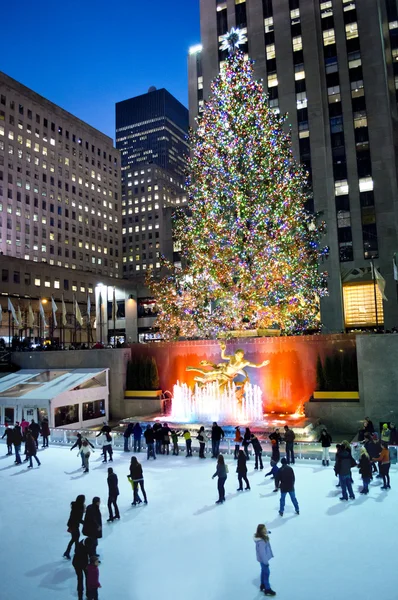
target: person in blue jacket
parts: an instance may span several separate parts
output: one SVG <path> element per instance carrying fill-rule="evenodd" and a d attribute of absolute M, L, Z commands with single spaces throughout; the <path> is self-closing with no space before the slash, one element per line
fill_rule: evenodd
<path fill-rule="evenodd" d="M 254 540 L 256 547 L 256 557 L 261 567 L 261 581 L 260 590 L 267 596 L 275 596 L 276 592 L 272 590 L 269 579 L 270 575 L 269 561 L 273 558 L 272 550 L 270 545 L 268 532 L 266 526 L 263 524 L 258 524 L 256 532 L 254 536 Z"/>

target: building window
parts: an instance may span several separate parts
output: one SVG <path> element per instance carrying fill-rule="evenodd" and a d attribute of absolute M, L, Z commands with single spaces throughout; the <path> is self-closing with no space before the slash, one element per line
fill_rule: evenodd
<path fill-rule="evenodd" d="M 273 73 L 269 75 L 268 76 L 268 87 L 274 87 L 278 85 L 277 73 Z"/>
<path fill-rule="evenodd" d="M 39 277 L 35 277 L 34 281 L 34 285 L 37 287 L 40 287 L 41 283 L 41 281 Z"/>
<path fill-rule="evenodd" d="M 267 60 L 274 59 L 275 57 L 275 45 L 273 44 L 271 44 L 266 46 L 266 56 Z"/>
<path fill-rule="evenodd" d="M 350 23 L 345 26 L 346 38 L 347 40 L 351 39 L 359 37 L 358 36 L 358 27 L 357 23 Z"/>
<path fill-rule="evenodd" d="M 323 45 L 325 46 L 333 44 L 335 44 L 335 31 L 333 27 L 332 29 L 330 29 L 323 31 Z"/>
<path fill-rule="evenodd" d="M 104 418 L 105 414 L 105 400 L 95 400 L 97 401 L 83 403 L 83 421 L 86 421 L 99 418 Z"/>
<path fill-rule="evenodd" d="M 346 195 L 349 193 L 349 189 L 348 182 L 347 180 L 338 180 L 340 181 L 335 181 L 335 196 Z"/>
<path fill-rule="evenodd" d="M 343 286 L 344 317 L 346 327 L 368 327 L 376 325 L 376 315 L 375 292 L 376 290 L 377 316 L 377 324 L 380 325 L 384 323 L 383 305 L 382 298 L 379 288 L 372 282 L 365 283 L 345 284 Z"/>
<path fill-rule="evenodd" d="M 79 421 L 79 407 L 78 403 L 73 405 L 69 405 L 55 408 L 54 415 L 55 427 L 59 427 L 70 424 L 75 423 Z"/>
<path fill-rule="evenodd" d="M 361 192 L 365 192 L 372 191 L 374 187 L 373 181 L 372 177 L 365 177 L 359 179 L 359 191 Z"/>

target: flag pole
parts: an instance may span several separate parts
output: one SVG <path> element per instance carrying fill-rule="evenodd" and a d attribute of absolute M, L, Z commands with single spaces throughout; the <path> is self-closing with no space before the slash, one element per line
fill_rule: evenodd
<path fill-rule="evenodd" d="M 376 285 L 377 285 L 376 281 L 375 268 L 373 259 L 371 259 L 372 271 L 373 279 L 374 297 L 375 307 L 376 325 L 377 330 L 378 328 L 378 317 L 377 298 Z"/>
<path fill-rule="evenodd" d="M 77 342 L 77 323 L 76 306 L 76 297 L 74 293 L 74 343 L 76 346 Z"/>
<path fill-rule="evenodd" d="M 99 299 L 100 325 L 100 342 L 102 345 L 103 341 L 103 329 L 102 310 L 102 295 L 100 290 L 99 295 Z"/>
<path fill-rule="evenodd" d="M 114 348 L 116 348 L 116 297 L 115 288 L 114 286 L 113 293 L 113 302 L 112 306 L 113 314 L 113 328 L 114 344 Z"/>

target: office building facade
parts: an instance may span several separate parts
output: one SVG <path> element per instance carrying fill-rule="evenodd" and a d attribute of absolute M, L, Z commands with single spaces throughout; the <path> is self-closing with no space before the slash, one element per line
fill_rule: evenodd
<path fill-rule="evenodd" d="M 262 79 L 272 110 L 288 114 L 294 154 L 308 169 L 312 192 L 309 196 L 309 208 L 320 213 L 329 228 L 324 242 L 330 249 L 329 257 L 321 267 L 328 272 L 329 297 L 321 302 L 322 320 L 327 331 L 382 325 L 388 329 L 398 324 L 397 288 L 393 272 L 393 255 L 397 251 L 398 213 L 397 155 L 395 143 L 397 139 L 398 37 L 397 0 L 201 0 L 201 46 L 192 48 L 189 57 L 189 89 L 190 123 L 194 122 L 210 92 L 210 83 L 218 73 L 226 54 L 219 49 L 221 36 L 234 26 L 246 30 L 248 41 L 241 50 L 255 61 L 255 77 Z M 382 301 L 379 288 L 373 284 L 371 266 L 372 261 L 385 280 L 387 301 Z"/>

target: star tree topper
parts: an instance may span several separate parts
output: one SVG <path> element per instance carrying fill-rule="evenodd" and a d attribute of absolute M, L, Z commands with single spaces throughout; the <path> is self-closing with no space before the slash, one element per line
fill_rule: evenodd
<path fill-rule="evenodd" d="M 220 46 L 220 50 L 228 50 L 230 54 L 233 54 L 239 47 L 247 42 L 247 37 L 245 33 L 241 30 L 237 28 L 231 28 L 231 30 L 221 37 L 222 42 Z"/>

